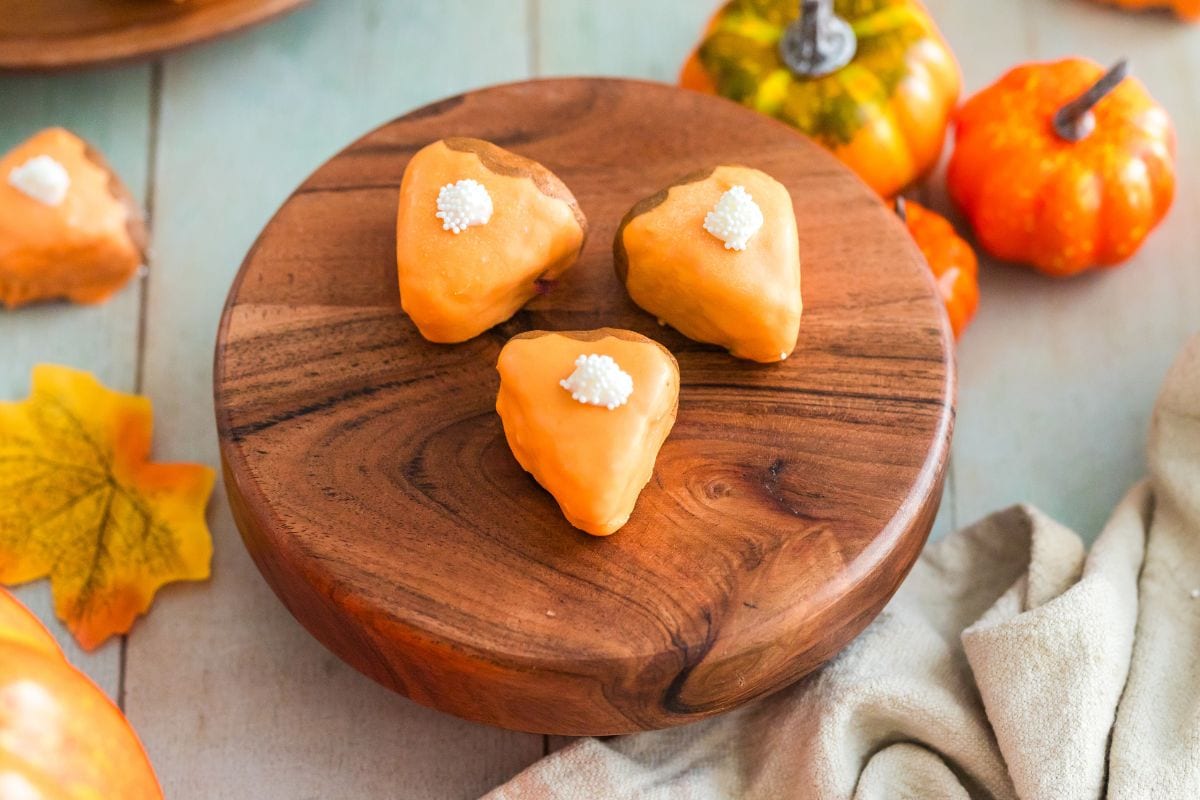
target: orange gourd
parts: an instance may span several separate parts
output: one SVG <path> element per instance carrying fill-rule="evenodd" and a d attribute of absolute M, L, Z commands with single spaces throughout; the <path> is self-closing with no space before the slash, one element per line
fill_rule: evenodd
<path fill-rule="evenodd" d="M 978 305 L 979 297 L 977 258 L 971 246 L 958 235 L 948 220 L 915 202 L 897 198 L 896 209 L 929 265 L 947 312 L 952 329 L 956 338 L 960 337 L 974 315 Z"/>
<path fill-rule="evenodd" d="M 0 588 L 0 797 L 40 800 L 160 800 L 163 796 L 140 742 L 117 707 L 87 677 L 70 665 L 45 627 L 8 593 Z"/>
<path fill-rule="evenodd" d="M 1200 0 L 1098 0 L 1101 2 L 1119 7 L 1123 9 L 1135 11 L 1156 10 L 1161 9 L 1173 11 L 1182 19 L 1190 21 L 1200 21 Z"/>
<path fill-rule="evenodd" d="M 586 237 L 587 222 L 574 197 L 561 180 L 541 164 L 479 139 L 449 138 L 428 145 L 412 156 L 402 179 L 397 220 L 397 269 L 402 307 L 426 339 L 441 343 L 463 342 L 508 319 L 534 296 L 545 292 L 578 257 Z M 461 181 L 474 182 L 483 187 L 492 209 L 487 220 L 454 232 L 444 226 L 450 223 L 440 218 L 440 189 Z"/>
<path fill-rule="evenodd" d="M 960 93 L 961 79 L 957 61 L 919 0 L 733 0 L 724 4 L 709 24 L 700 44 L 682 68 L 681 86 L 728 97 L 795 127 L 831 151 L 881 195 L 890 197 L 928 172 L 938 162 L 948 123 Z"/>
<path fill-rule="evenodd" d="M 1149 232 L 1163 219 L 1173 200 L 1175 185 L 1175 133 L 1166 111 L 1153 100 L 1139 81 L 1126 77 L 1123 63 L 1108 71 L 1088 59 L 1072 58 L 1054 62 L 1021 65 L 968 100 L 957 114 L 955 144 L 947 175 L 950 193 L 968 217 L 980 246 L 999 259 L 1028 264 L 1052 276 L 1070 276 L 1097 266 L 1110 266 L 1125 261 L 1139 248 Z"/>
<path fill-rule="evenodd" d="M 0 302 L 10 308 L 44 300 L 66 299 L 79 303 L 97 303 L 109 298 L 135 274 L 144 261 L 146 238 L 141 213 L 131 196 L 98 152 L 77 136 L 59 127 L 39 132 L 0 159 Z M 52 159 L 70 182 L 62 197 L 48 203 L 19 188 L 21 170 L 35 159 Z"/>
<path fill-rule="evenodd" d="M 802 312 L 801 269 L 795 212 L 787 188 L 765 173 L 745 166 L 722 166 L 684 178 L 634 206 L 620 224 L 614 242 L 614 262 L 618 276 L 637 305 L 690 338 L 724 347 L 737 357 L 762 362 L 776 362 L 787 358 L 796 346 Z M 762 211 L 762 226 L 741 251 L 732 249 L 704 228 L 706 216 L 727 192 L 737 186 L 743 187 Z"/>
<path fill-rule="evenodd" d="M 677 362 L 668 350 L 649 338 L 630 331 L 606 328 L 592 331 L 557 332 L 535 331 L 516 336 L 502 348 L 496 365 L 501 379 L 496 408 L 515 459 L 557 500 L 564 516 L 572 525 L 594 536 L 610 535 L 624 525 L 633 512 L 639 494 L 651 478 L 657 454 L 675 422 L 680 382 Z M 559 382 L 573 377 L 579 356 L 609 357 L 631 380 L 632 391 L 622 405 L 612 408 L 581 402 Z"/>

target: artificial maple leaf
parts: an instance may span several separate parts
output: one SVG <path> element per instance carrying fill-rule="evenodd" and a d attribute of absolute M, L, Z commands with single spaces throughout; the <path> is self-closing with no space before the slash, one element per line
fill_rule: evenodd
<path fill-rule="evenodd" d="M 84 648 L 93 649 L 112 635 L 127 632 L 136 617 L 147 610 L 158 588 L 171 581 L 207 579 L 213 544 L 203 515 L 216 477 L 210 468 L 193 464 L 159 464 L 149 462 L 153 410 L 147 398 L 110 391 L 88 373 L 53 365 L 39 365 L 33 369 L 31 395 L 22 402 L 0 403 L 0 583 L 12 585 L 49 575 L 56 613 Z"/>

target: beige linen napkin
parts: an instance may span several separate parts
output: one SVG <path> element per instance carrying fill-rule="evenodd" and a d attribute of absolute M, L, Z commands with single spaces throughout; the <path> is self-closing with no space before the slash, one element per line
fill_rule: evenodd
<path fill-rule="evenodd" d="M 1192 339 L 1170 372 L 1155 412 L 1149 446 L 1150 478 L 1130 491 L 1088 554 L 1079 536 L 1028 507 L 1007 509 L 928 548 L 892 602 L 871 626 L 821 671 L 787 690 L 723 716 L 680 728 L 604 740 L 583 739 L 544 759 L 492 793 L 489 800 L 591 800 L 595 798 L 856 798 L 864 800 L 999 798 L 1093 798 L 1136 799 L 1200 798 L 1200 341 Z"/>

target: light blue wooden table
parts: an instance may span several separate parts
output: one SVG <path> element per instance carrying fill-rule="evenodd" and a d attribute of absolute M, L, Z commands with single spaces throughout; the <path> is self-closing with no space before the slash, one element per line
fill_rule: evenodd
<path fill-rule="evenodd" d="M 477 86 L 539 75 L 604 73 L 671 80 L 715 2 L 699 0 L 323 0 L 278 24 L 145 65 L 66 76 L 0 78 L 0 149 L 6 149 L 45 125 L 66 124 L 101 146 L 150 211 L 155 235 L 150 274 L 102 307 L 45 306 L 0 315 L 0 398 L 23 397 L 32 365 L 48 360 L 90 369 L 111 386 L 150 394 L 156 408 L 156 457 L 218 464 L 211 400 L 211 349 L 224 294 L 249 244 L 288 192 L 325 158 L 369 128 L 427 101 Z M 1127 485 L 1142 472 L 1142 447 L 1154 393 L 1173 355 L 1189 333 L 1200 328 L 1200 30 L 1159 15 L 1129 16 L 1079 0 L 934 0 L 928 3 L 962 62 L 968 90 L 976 90 L 1020 60 L 1081 53 L 1105 62 L 1128 55 L 1136 73 L 1173 115 L 1179 132 L 1180 192 L 1170 218 L 1132 263 L 1114 272 L 1057 283 L 1019 269 L 983 262 L 981 311 L 961 344 L 958 426 L 946 494 L 935 536 L 1012 502 L 1032 502 L 1092 538 Z M 18 592 L 60 636 L 72 658 L 124 707 L 145 743 L 172 800 L 470 797 L 504 780 L 560 742 L 473 725 L 421 708 L 372 684 L 331 656 L 292 620 L 260 578 L 241 545 L 219 487 L 208 513 L 216 545 L 212 582 L 167 588 L 130 636 L 86 656 L 73 647 L 52 615 L 44 582 Z M 937 177 L 921 193 L 941 208 L 948 207 Z"/>

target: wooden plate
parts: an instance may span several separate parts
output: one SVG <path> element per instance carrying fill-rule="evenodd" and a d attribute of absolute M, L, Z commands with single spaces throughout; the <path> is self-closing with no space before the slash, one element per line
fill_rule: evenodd
<path fill-rule="evenodd" d="M 220 442 L 231 505 L 251 555 L 288 608 L 320 641 L 366 674 L 416 700 L 463 717 L 536 733 L 606 734 L 670 726 L 717 713 L 789 684 L 827 660 L 871 620 L 901 582 L 924 543 L 938 504 L 953 419 L 952 343 L 928 270 L 900 223 L 862 183 L 816 146 L 774 121 L 723 100 L 652 83 L 574 78 L 488 88 L 424 107 L 365 136 L 319 169 L 287 200 L 251 250 L 229 296 L 217 344 L 215 387 Z M 480 136 L 547 164 L 574 190 L 593 228 L 581 260 L 557 287 L 501 326 L 461 346 L 428 344 L 400 310 L 394 260 L 397 191 L 408 157 L 430 141 L 450 135 Z M 803 258 L 805 308 L 799 347 L 788 362 L 753 365 L 686 339 L 632 305 L 613 273 L 611 241 L 621 217 L 634 202 L 697 168 L 732 161 L 762 168 L 786 183 L 795 201 Z M 657 339 L 677 354 L 683 381 L 678 420 L 628 526 L 610 538 L 591 538 L 566 524 L 552 498 L 517 466 L 494 411 L 497 351 L 510 336 L 531 329 L 588 329 L 607 325 L 632 329 Z"/>
<path fill-rule="evenodd" d="M 0 70 L 56 70 L 112 63 L 146 57 L 224 35 L 267 20 L 305 4 L 309 0 L 188 0 L 179 4 L 168 0 L 0 0 Z"/>

